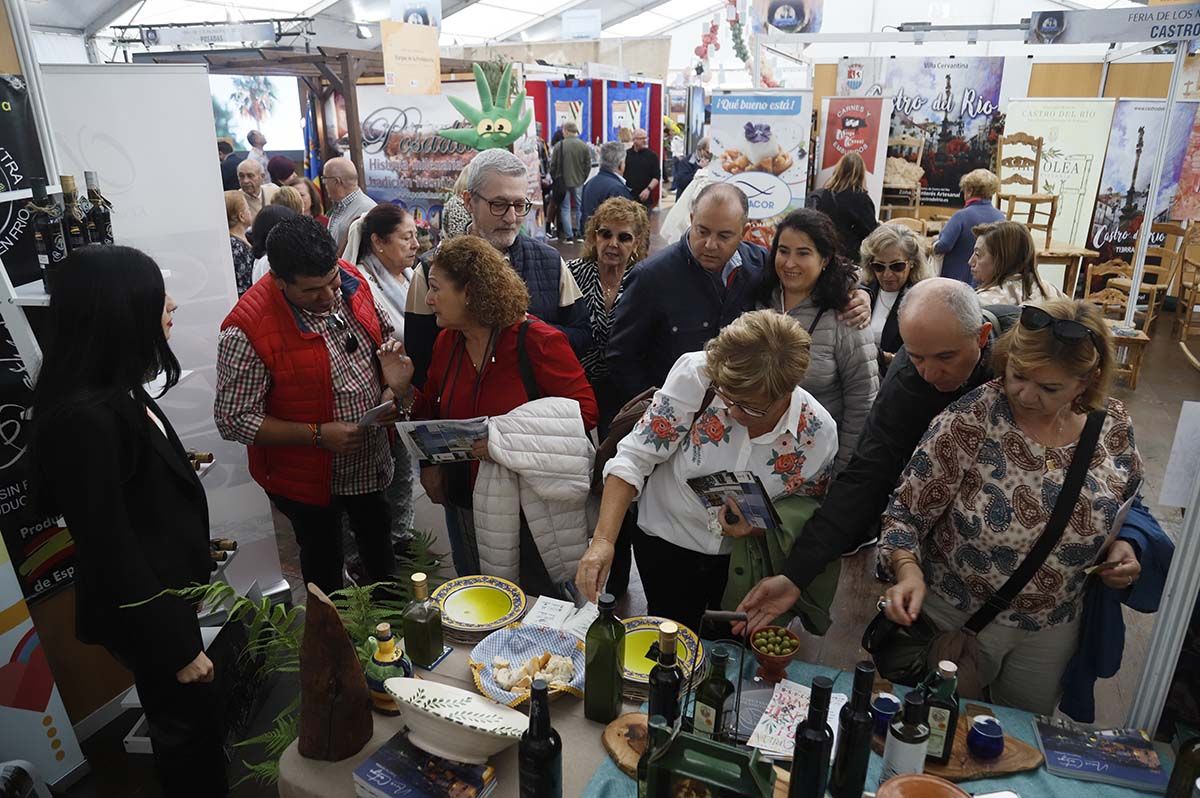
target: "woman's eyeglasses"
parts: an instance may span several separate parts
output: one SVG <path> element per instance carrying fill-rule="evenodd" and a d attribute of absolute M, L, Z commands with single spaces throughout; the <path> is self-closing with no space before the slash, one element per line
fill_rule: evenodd
<path fill-rule="evenodd" d="M 733 400 L 720 389 L 715 389 L 714 393 L 722 399 L 729 408 L 739 410 L 748 416 L 754 418 L 762 418 L 767 416 L 769 411 L 749 406 Z"/>
<path fill-rule="evenodd" d="M 605 241 L 609 241 L 615 237 L 621 244 L 627 244 L 634 241 L 634 236 L 632 233 L 625 231 L 619 233 L 615 233 L 607 228 L 601 228 L 597 230 L 597 235 Z"/>
<path fill-rule="evenodd" d="M 888 263 L 874 261 L 870 263 L 870 267 L 874 272 L 878 274 L 888 270 L 897 273 L 902 273 L 908 266 L 908 261 L 899 261 Z"/>
<path fill-rule="evenodd" d="M 349 326 L 345 320 L 338 314 L 333 314 L 330 318 L 332 324 L 339 333 L 345 332 L 346 336 L 343 344 L 344 350 L 347 354 L 352 354 L 358 349 L 359 343 L 358 339 L 353 333 L 349 331 Z"/>
<path fill-rule="evenodd" d="M 1099 350 L 1099 344 L 1094 331 L 1080 322 L 1070 319 L 1060 319 L 1040 308 L 1033 306 L 1027 306 L 1022 309 L 1020 320 L 1021 327 L 1033 331 L 1038 331 L 1049 328 L 1056 340 L 1064 343 L 1075 344 L 1085 340 L 1090 340 L 1095 348 Z"/>
<path fill-rule="evenodd" d="M 480 196 L 479 198 L 483 200 L 487 203 L 492 214 L 497 217 L 503 217 L 507 212 L 509 208 L 512 208 L 517 217 L 522 217 L 527 216 L 533 206 L 529 200 L 513 201 L 513 202 L 497 199 L 490 199 Z"/>

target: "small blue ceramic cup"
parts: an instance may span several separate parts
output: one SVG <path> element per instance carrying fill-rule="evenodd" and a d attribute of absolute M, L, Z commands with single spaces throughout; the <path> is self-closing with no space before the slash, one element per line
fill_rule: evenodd
<path fill-rule="evenodd" d="M 900 710 L 901 704 L 897 696 L 890 693 L 880 693 L 872 701 L 870 710 L 874 723 L 874 735 L 887 739 L 888 729 L 896 713 Z"/>
<path fill-rule="evenodd" d="M 992 760 L 998 758 L 1004 751 L 1004 735 L 1001 725 L 995 717 L 984 715 L 974 716 L 972 725 L 967 737 L 967 744 L 970 754 L 978 760 Z"/>

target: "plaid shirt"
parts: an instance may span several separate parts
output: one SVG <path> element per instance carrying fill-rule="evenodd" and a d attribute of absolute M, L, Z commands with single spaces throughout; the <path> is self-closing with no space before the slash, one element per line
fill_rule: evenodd
<path fill-rule="evenodd" d="M 367 411 L 381 402 L 383 389 L 369 337 L 361 325 L 347 309 L 339 292 L 332 312 L 320 315 L 297 309 L 306 326 L 322 335 L 330 357 L 336 421 L 355 422 Z M 214 412 L 217 427 L 225 439 L 252 445 L 266 416 L 266 398 L 271 386 L 271 375 L 241 328 L 231 327 L 220 333 L 218 343 L 217 382 Z M 393 463 L 384 426 L 368 428 L 365 445 L 349 455 L 334 455 L 331 490 L 334 495 L 356 495 L 383 490 L 393 478 Z M 384 340 L 391 336 L 393 328 L 387 313 L 376 302 L 375 306 Z M 353 354 L 345 351 L 348 334 L 359 340 Z"/>

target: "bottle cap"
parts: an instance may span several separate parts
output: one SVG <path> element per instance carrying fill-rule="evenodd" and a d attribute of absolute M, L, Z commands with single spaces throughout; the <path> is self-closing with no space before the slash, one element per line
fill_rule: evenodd
<path fill-rule="evenodd" d="M 616 600 L 612 594 L 608 593 L 601 593 L 598 598 L 598 608 L 602 610 L 611 610 L 615 608 Z"/>
<path fill-rule="evenodd" d="M 678 625 L 672 621 L 664 621 L 659 628 L 660 634 L 663 635 L 674 636 L 678 634 Z"/>
<path fill-rule="evenodd" d="M 938 667 L 940 674 L 947 677 L 956 676 L 958 668 L 954 662 L 947 660 L 943 660 L 938 662 Z"/>
<path fill-rule="evenodd" d="M 711 659 L 714 666 L 723 667 L 728 661 L 730 657 L 730 652 L 725 646 L 717 645 L 712 648 L 711 655 Z"/>
<path fill-rule="evenodd" d="M 98 189 L 98 177 L 96 171 L 85 171 L 84 174 L 85 180 L 85 184 L 88 189 Z"/>
<path fill-rule="evenodd" d="M 420 584 L 426 582 L 427 578 L 426 574 L 422 572 L 417 572 L 412 574 L 411 581 L 415 584 Z"/>
<path fill-rule="evenodd" d="M 853 691 L 865 693 L 869 694 L 873 689 L 876 670 L 874 663 L 868 660 L 857 662 L 853 683 Z"/>
<path fill-rule="evenodd" d="M 918 690 L 914 689 L 907 693 L 904 700 L 904 718 L 905 722 L 913 724 L 924 724 L 928 717 L 928 708 L 925 701 L 924 695 Z"/>
<path fill-rule="evenodd" d="M 539 679 L 532 680 L 531 688 L 532 694 L 545 694 L 548 690 L 548 683 L 543 679 Z"/>
<path fill-rule="evenodd" d="M 377 637 L 381 639 L 387 638 L 391 636 L 391 628 L 389 623 L 384 622 L 377 624 L 376 629 Z"/>
<path fill-rule="evenodd" d="M 74 176 L 70 175 L 60 175 L 60 185 L 64 193 L 74 193 L 76 190 L 76 185 Z"/>

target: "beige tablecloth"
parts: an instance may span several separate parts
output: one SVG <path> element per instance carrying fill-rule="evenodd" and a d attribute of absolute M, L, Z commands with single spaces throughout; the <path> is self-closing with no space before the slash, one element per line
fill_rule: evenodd
<path fill-rule="evenodd" d="M 336 763 L 311 760 L 299 756 L 295 742 L 285 752 L 280 761 L 279 798 L 353 798 L 355 794 L 352 775 L 355 768 L 402 727 L 402 717 L 389 717 L 374 713 L 374 736 L 358 755 Z M 581 796 L 597 767 L 606 756 L 601 740 L 603 726 L 584 719 L 582 699 L 562 695 L 551 702 L 552 724 L 562 737 L 564 752 L 564 796 Z M 449 656 L 432 672 L 416 669 L 420 677 L 475 691 L 467 663 L 470 647 L 456 646 Z M 498 781 L 495 798 L 514 798 L 518 795 L 517 748 L 515 744 L 491 760 L 497 771 Z M 627 702 L 625 712 L 637 711 L 637 705 Z"/>

